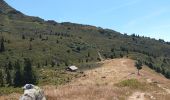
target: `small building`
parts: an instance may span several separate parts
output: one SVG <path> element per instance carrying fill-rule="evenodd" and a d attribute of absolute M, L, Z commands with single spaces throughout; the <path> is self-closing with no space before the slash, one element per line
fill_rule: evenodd
<path fill-rule="evenodd" d="M 65 70 L 69 71 L 74 72 L 78 70 L 78 67 L 77 67 L 73 65 L 74 66 L 70 66 Z"/>

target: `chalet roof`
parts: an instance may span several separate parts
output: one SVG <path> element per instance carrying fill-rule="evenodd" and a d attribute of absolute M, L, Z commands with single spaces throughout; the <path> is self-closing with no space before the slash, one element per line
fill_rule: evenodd
<path fill-rule="evenodd" d="M 68 67 L 72 70 L 77 70 L 79 68 L 75 66 L 70 66 Z"/>

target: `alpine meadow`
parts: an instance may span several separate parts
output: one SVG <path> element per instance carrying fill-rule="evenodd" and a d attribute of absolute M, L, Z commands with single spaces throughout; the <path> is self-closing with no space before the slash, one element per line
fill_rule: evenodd
<path fill-rule="evenodd" d="M 53 20 L 45 20 L 38 17 L 29 16 L 24 14 L 8 5 L 4 0 L 0 0 L 0 95 L 8 95 L 12 93 L 22 93 L 21 87 L 28 83 L 35 84 L 43 87 L 49 85 L 58 86 L 67 84 L 73 80 L 82 77 L 86 77 L 86 75 L 80 76 L 87 71 L 94 70 L 106 66 L 104 60 L 113 60 L 115 67 L 118 62 L 122 63 L 121 59 L 123 59 L 133 66 L 133 61 L 138 61 L 139 77 L 141 73 L 146 73 L 141 70 L 147 70 L 152 71 L 160 75 L 168 80 L 170 79 L 170 42 L 167 42 L 162 39 L 158 40 L 150 37 L 140 36 L 136 34 L 128 35 L 125 33 L 123 34 L 114 30 L 88 25 L 78 24 L 69 22 L 65 22 L 59 23 Z M 134 87 L 142 91 L 148 88 L 145 88 L 145 84 L 135 79 L 129 79 L 127 80 L 123 80 L 120 82 L 115 83 L 115 89 L 128 86 L 131 94 Z M 66 71 L 66 68 L 72 65 L 78 66 L 78 72 L 72 72 Z M 117 99 L 106 98 L 101 100 L 126 100 L 126 96 L 129 96 L 130 94 L 128 94 Z M 56 99 L 48 94 L 47 97 L 51 100 L 68 100 L 70 99 L 61 99 L 63 98 Z M 104 86 L 100 88 L 100 84 L 96 83 L 96 88 L 99 84 L 99 91 L 105 91 L 106 87 Z M 120 69 L 127 71 L 126 70 L 124 65 L 120 65 Z M 149 88 L 153 89 L 151 84 L 146 86 Z M 95 98 L 89 98 L 88 100 L 98 100 Z M 107 78 L 107 74 L 106 76 L 101 76 L 103 79 Z M 75 98 L 70 100 L 79 100 Z M 110 62 L 107 62 L 109 67 Z M 119 91 L 121 94 L 121 90 L 116 90 Z M 61 91 L 65 91 L 62 88 Z M 97 97 L 98 95 L 93 94 Z M 87 82 L 83 80 L 82 82 Z M 135 68 L 137 72 L 137 68 Z M 95 87 L 91 87 L 92 89 Z M 169 93 L 167 96 L 169 97 Z M 85 99 L 78 99 L 83 100 Z"/>

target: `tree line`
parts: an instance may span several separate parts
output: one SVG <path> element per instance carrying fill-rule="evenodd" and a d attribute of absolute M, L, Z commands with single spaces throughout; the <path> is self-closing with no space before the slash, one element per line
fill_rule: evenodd
<path fill-rule="evenodd" d="M 160 54 L 158 56 L 158 52 L 156 55 L 155 51 L 152 51 L 152 53 L 148 52 L 143 49 L 140 50 L 142 50 L 144 51 L 142 52 L 138 50 L 134 50 L 136 51 L 130 49 L 130 48 L 125 46 L 121 46 L 117 48 L 115 47 L 116 48 L 112 48 L 111 47 L 110 52 L 103 52 L 103 56 L 106 58 L 110 58 L 112 59 L 117 58 L 121 58 L 127 56 L 125 57 L 129 57 L 135 60 L 137 60 L 136 66 L 140 71 L 141 67 L 140 67 L 142 63 L 146 65 L 157 72 L 162 74 L 163 75 L 167 78 L 170 79 L 170 71 L 167 66 L 169 66 L 170 65 L 169 60 L 170 62 L 169 58 L 163 56 L 159 58 Z M 131 54 L 132 54 L 135 53 L 136 55 L 131 56 Z M 140 47 L 138 48 L 140 49 Z M 164 60 L 161 60 L 162 59 Z"/>
<path fill-rule="evenodd" d="M 22 65 L 21 63 L 18 59 L 13 65 L 10 61 L 1 69 L 0 70 L 0 85 L 1 87 L 6 86 L 10 86 L 19 87 L 24 85 L 25 84 L 36 84 L 38 81 L 37 76 L 34 71 L 33 69 L 31 60 L 28 58 L 24 58 L 24 62 Z"/>

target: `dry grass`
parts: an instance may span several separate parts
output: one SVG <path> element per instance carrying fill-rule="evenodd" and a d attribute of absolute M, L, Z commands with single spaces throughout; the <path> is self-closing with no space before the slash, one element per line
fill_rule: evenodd
<path fill-rule="evenodd" d="M 81 77 L 73 80 L 68 84 L 57 88 L 49 86 L 45 87 L 45 92 L 49 100 L 118 100 L 127 100 L 131 94 L 132 94 L 140 90 L 145 99 L 150 100 L 152 96 L 153 97 L 157 100 L 168 100 L 169 94 L 163 95 L 165 94 L 160 94 L 164 92 L 164 90 L 156 85 L 158 84 L 153 82 L 157 81 L 155 82 L 166 83 L 170 81 L 166 79 L 165 78 L 149 69 L 150 68 L 144 67 L 141 73 L 141 77 L 136 74 L 137 70 L 134 66 L 134 61 L 129 59 L 115 59 L 113 60 L 107 60 L 100 63 L 104 63 L 103 66 L 92 70 L 86 71 L 85 70 L 84 75 Z M 147 79 L 151 79 L 152 81 L 151 83 L 147 82 Z M 122 83 L 123 85 L 118 86 L 114 84 L 120 84 Z M 164 99 L 159 99 L 162 97 L 158 95 L 162 95 Z"/>
<path fill-rule="evenodd" d="M 169 100 L 170 96 L 170 94 L 167 92 L 170 88 L 170 80 L 169 80 L 165 78 L 161 75 L 155 72 L 144 66 L 140 73 L 142 74 L 138 77 L 136 68 L 134 66 L 134 61 L 129 59 L 121 59 L 107 60 L 100 63 L 103 63 L 102 67 L 97 68 L 90 70 L 85 71 L 81 76 L 74 79 L 69 83 L 65 85 L 57 86 L 51 85 L 53 86 L 44 86 L 43 88 L 48 99 L 48 100 L 140 100 L 144 99 L 149 100 L 155 99 L 156 100 Z M 131 99 L 131 97 L 134 97 L 134 99 Z M 142 98 L 139 97 L 141 96 Z M 1 99 L 4 100 L 6 99 Z"/>
<path fill-rule="evenodd" d="M 0 96 L 0 100 L 18 100 L 21 94 L 15 93 L 11 93 L 13 94 Z"/>
<path fill-rule="evenodd" d="M 130 93 L 126 95 L 122 94 L 123 91 L 127 91 L 127 89 L 126 88 L 120 89 L 119 88 L 107 85 L 99 86 L 98 85 L 92 86 L 94 85 L 90 86 L 86 86 L 82 85 L 83 86 L 78 86 L 66 85 L 68 86 L 65 86 L 58 88 L 55 90 L 52 88 L 53 89 L 48 88 L 48 90 L 46 87 L 46 92 L 45 92 L 49 100 L 114 100 L 113 98 L 117 99 L 120 98 L 124 98 L 128 95 L 130 94 Z"/>

